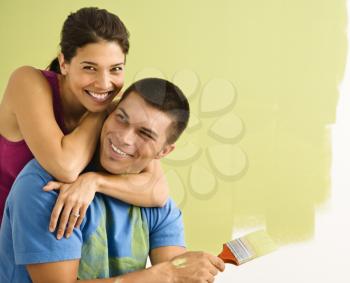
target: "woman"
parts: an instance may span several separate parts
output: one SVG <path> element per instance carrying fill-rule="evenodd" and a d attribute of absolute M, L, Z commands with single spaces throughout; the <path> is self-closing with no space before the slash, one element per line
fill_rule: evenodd
<path fill-rule="evenodd" d="M 61 190 L 63 196 L 55 207 L 50 224 L 50 231 L 55 229 L 58 217 L 62 215 L 57 237 L 62 237 L 67 221 L 72 225 L 81 223 L 91 197 L 87 191 L 93 192 L 98 191 L 139 206 L 160 206 L 165 202 L 168 190 L 159 162 L 155 162 L 144 172 L 134 176 L 83 175 L 76 180 L 92 158 L 107 110 L 113 99 L 121 91 L 124 81 L 125 57 L 129 50 L 128 32 L 123 23 L 117 16 L 103 9 L 93 8 L 83 8 L 68 16 L 63 26 L 60 45 L 61 51 L 58 57 L 51 64 L 48 71 L 41 71 L 31 67 L 20 67 L 11 76 L 0 106 L 0 214 L 1 220 L 5 201 L 15 177 L 28 161 L 34 157 L 52 175 L 60 182 L 69 183 L 77 180 L 76 184 L 92 179 L 88 187 L 74 186 L 66 186 L 66 190 Z M 140 189 L 140 184 L 149 186 L 152 190 Z"/>

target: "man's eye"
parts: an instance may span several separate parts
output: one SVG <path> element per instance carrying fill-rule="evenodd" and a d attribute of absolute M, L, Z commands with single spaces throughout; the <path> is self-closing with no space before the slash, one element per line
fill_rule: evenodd
<path fill-rule="evenodd" d="M 121 114 L 116 114 L 118 120 L 124 122 L 126 121 L 126 118 Z"/>
<path fill-rule="evenodd" d="M 141 131 L 140 130 L 140 134 L 144 137 L 148 139 L 152 139 L 152 136 L 145 132 Z"/>
<path fill-rule="evenodd" d="M 95 67 L 89 66 L 84 66 L 83 69 L 86 70 L 91 71 L 95 71 L 96 70 Z"/>

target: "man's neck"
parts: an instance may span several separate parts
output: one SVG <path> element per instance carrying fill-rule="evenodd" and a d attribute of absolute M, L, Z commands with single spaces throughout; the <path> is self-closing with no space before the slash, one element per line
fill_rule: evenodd
<path fill-rule="evenodd" d="M 90 164 L 93 166 L 94 170 L 94 171 L 99 172 L 105 172 L 105 173 L 107 172 L 102 166 L 100 162 L 99 143 L 97 146 L 97 150 L 95 152 Z"/>

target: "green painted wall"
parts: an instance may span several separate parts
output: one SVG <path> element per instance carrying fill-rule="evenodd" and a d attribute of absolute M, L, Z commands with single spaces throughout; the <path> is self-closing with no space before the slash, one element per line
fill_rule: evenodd
<path fill-rule="evenodd" d="M 265 226 L 277 242 L 286 243 L 308 239 L 313 236 L 316 208 L 325 203 L 330 195 L 331 142 L 328 126 L 334 122 L 338 96 L 337 87 L 343 76 L 346 53 L 346 0 L 266 0 L 170 1 L 166 0 L 130 1 L 62 1 L 14 0 L 0 2 L 0 63 L 0 90 L 2 94 L 11 71 L 21 65 L 32 65 L 43 69 L 57 53 L 60 28 L 68 13 L 84 6 L 99 6 L 116 13 L 123 19 L 131 34 L 131 49 L 127 61 L 127 84 L 140 77 L 154 75 L 172 80 L 181 86 L 190 98 L 192 113 L 191 126 L 179 142 L 177 150 L 163 162 L 172 188 L 172 194 L 183 210 L 189 248 L 219 252 L 222 243 L 230 240 L 233 233 L 259 226 Z"/>

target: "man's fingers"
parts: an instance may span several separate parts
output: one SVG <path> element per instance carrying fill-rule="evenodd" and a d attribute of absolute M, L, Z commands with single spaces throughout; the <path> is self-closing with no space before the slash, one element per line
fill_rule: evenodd
<path fill-rule="evenodd" d="M 214 282 L 214 275 L 213 275 L 209 272 L 208 271 L 204 278 L 206 282 Z"/>
<path fill-rule="evenodd" d="M 223 272 L 225 268 L 225 264 L 220 258 L 213 255 L 209 255 L 209 259 L 212 264 L 220 271 Z"/>
<path fill-rule="evenodd" d="M 216 276 L 218 273 L 218 269 L 214 266 L 210 266 L 212 267 L 208 268 L 208 272 L 209 271 L 211 275 Z"/>

